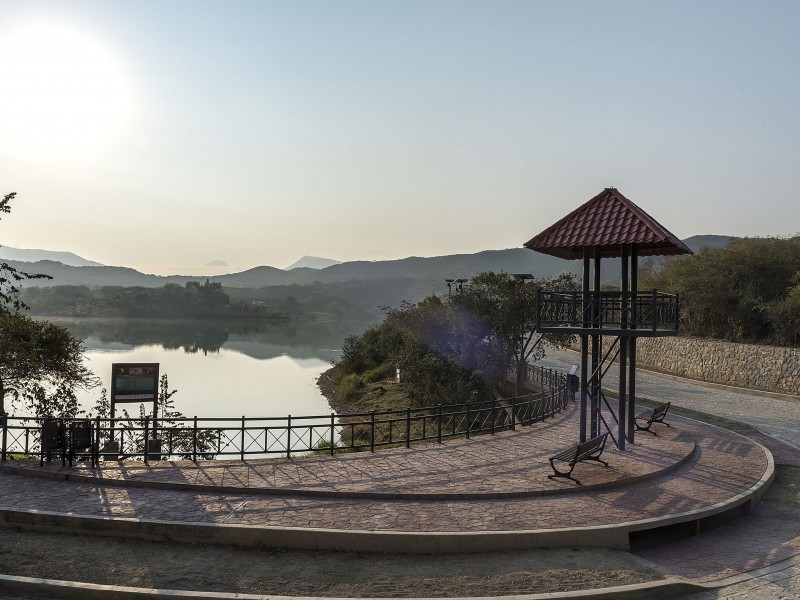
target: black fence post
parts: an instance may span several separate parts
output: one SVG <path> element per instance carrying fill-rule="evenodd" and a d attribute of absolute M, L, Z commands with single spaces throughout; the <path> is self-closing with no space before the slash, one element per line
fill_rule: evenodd
<path fill-rule="evenodd" d="M 467 403 L 466 408 L 466 438 L 469 439 L 470 437 L 471 424 L 470 411 L 470 405 L 471 404 Z"/>
<path fill-rule="evenodd" d="M 67 436 L 65 420 L 63 419 L 59 419 L 61 433 L 62 451 L 62 466 L 66 465 L 65 464 L 68 447 L 67 442 Z"/>
<path fill-rule="evenodd" d="M 69 439 L 67 443 L 68 465 L 69 468 L 72 469 L 73 463 L 73 453 L 74 449 L 73 436 L 74 430 L 73 426 L 74 422 L 71 422 L 68 429 L 69 435 Z"/>
<path fill-rule="evenodd" d="M 490 407 L 490 414 L 491 422 L 490 431 L 493 436 L 495 433 L 495 421 L 496 415 L 495 404 L 495 400 L 493 397 L 490 402 L 491 402 Z"/>
<path fill-rule="evenodd" d="M 245 416 L 243 415 L 241 420 L 240 443 L 240 460 L 244 462 L 245 436 Z"/>
<path fill-rule="evenodd" d="M 92 451 L 93 455 L 92 456 L 93 466 L 98 466 L 100 457 L 100 445 L 101 435 L 100 431 L 101 425 L 101 419 L 99 415 L 96 418 L 95 430 L 94 435 L 93 446 Z"/>
<path fill-rule="evenodd" d="M 192 439 L 193 443 L 192 448 L 192 461 L 197 463 L 197 441 L 198 423 L 198 419 L 196 414 L 193 419 L 193 426 Z"/>
<path fill-rule="evenodd" d="M 516 430 L 516 403 L 517 397 L 515 396 L 510 400 L 512 401 L 511 414 L 511 430 L 514 431 Z"/>
<path fill-rule="evenodd" d="M 7 438 L 8 418 L 8 414 L 2 413 L 4 414 L 0 414 L 0 421 L 2 424 L 2 455 L 0 459 L 3 462 L 5 462 L 7 458 Z"/>
<path fill-rule="evenodd" d="M 287 443 L 286 448 L 287 458 L 290 458 L 291 454 L 291 430 L 292 426 L 291 423 L 292 419 L 291 415 L 287 415 Z"/>
<path fill-rule="evenodd" d="M 411 439 L 411 408 L 407 406 L 406 417 L 406 448 L 410 448 Z"/>
<path fill-rule="evenodd" d="M 330 422 L 330 455 L 333 456 L 335 451 L 335 414 L 331 411 Z"/>
<path fill-rule="evenodd" d="M 652 331 L 657 331 L 658 320 L 657 297 L 657 290 L 653 288 L 652 292 L 651 305 L 651 319 Z"/>
<path fill-rule="evenodd" d="M 438 443 L 442 444 L 442 406 L 440 402 L 438 405 L 438 418 L 437 435 L 437 439 Z"/>
<path fill-rule="evenodd" d="M 375 451 L 375 411 L 372 411 L 371 416 L 371 422 L 370 445 L 370 451 L 373 452 Z"/>
<path fill-rule="evenodd" d="M 144 460 L 145 464 L 149 464 L 148 446 L 149 444 L 149 429 L 150 417 L 145 415 L 144 443 Z"/>

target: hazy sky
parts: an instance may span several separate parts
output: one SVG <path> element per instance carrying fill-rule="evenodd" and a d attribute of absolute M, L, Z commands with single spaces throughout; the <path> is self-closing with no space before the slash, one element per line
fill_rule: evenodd
<path fill-rule="evenodd" d="M 265 265 L 283 267 L 306 254 L 345 260 L 431 256 L 519 246 L 602 189 L 615 186 L 681 238 L 696 234 L 785 235 L 800 232 L 796 190 L 800 189 L 800 2 L 671 1 L 590 2 L 346 1 L 64 1 L 2 0 L 0 7 L 0 193 L 18 192 L 12 211 L 0 224 L 3 245 L 71 251 L 101 263 L 131 266 L 153 273 L 190 272 L 220 258 L 236 269 Z"/>

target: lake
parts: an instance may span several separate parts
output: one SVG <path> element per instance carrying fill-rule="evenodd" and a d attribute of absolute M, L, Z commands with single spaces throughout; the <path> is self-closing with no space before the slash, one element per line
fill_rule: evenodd
<path fill-rule="evenodd" d="M 84 341 L 87 366 L 101 378 L 101 386 L 111 390 L 111 364 L 135 362 L 160 363 L 160 374 L 168 374 L 170 389 L 179 390 L 172 398 L 176 409 L 188 416 L 215 417 L 260 417 L 292 415 L 325 415 L 332 411 L 316 384 L 316 380 L 340 355 L 342 345 L 346 336 L 363 332 L 369 324 L 362 322 L 312 322 L 270 323 L 128 319 L 62 319 L 50 318 L 53 322 L 65 327 L 76 337 Z M 84 409 L 91 410 L 100 394 L 100 387 L 80 394 L 79 398 Z M 129 405 L 129 413 L 138 412 L 137 405 Z"/>

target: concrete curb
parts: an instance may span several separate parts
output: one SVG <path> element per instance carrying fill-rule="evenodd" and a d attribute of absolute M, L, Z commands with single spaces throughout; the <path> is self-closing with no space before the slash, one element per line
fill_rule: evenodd
<path fill-rule="evenodd" d="M 0 575 L 0 592 L 66 600 L 132 600 L 162 598 L 174 598 L 182 600 L 313 600 L 317 597 L 283 596 L 141 588 L 106 585 L 4 575 Z M 698 584 L 677 578 L 669 577 L 665 579 L 651 582 L 606 588 L 537 594 L 493 596 L 501 600 L 552 600 L 581 598 L 595 600 L 610 600 L 667 599 L 716 588 L 717 586 Z M 447 600 L 486 600 L 486 597 L 452 597 Z M 324 597 L 328 600 L 351 600 L 346 598 Z M 434 600 L 423 598 L 415 597 L 415 600 Z M 378 600 L 365 597 L 358 600 Z"/>
<path fill-rule="evenodd" d="M 405 553 L 418 554 L 423 547 L 426 553 L 478 553 L 497 550 L 515 550 L 545 547 L 602 547 L 626 549 L 630 548 L 630 534 L 673 524 L 696 521 L 745 505 L 749 511 L 766 491 L 774 478 L 775 468 L 771 452 L 753 440 L 747 440 L 761 448 L 767 458 L 767 468 L 759 481 L 749 488 L 724 501 L 693 511 L 609 525 L 513 531 L 441 532 L 413 532 L 303 528 L 166 521 L 81 515 L 0 507 L 0 527 L 12 527 L 26 530 L 128 537 L 157 541 L 215 544 L 255 548 L 285 548 L 290 549 Z"/>

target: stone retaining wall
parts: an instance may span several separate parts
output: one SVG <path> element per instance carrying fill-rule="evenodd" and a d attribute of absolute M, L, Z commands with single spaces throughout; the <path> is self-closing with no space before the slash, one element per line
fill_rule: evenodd
<path fill-rule="evenodd" d="M 800 348 L 776 347 L 678 336 L 659 338 L 639 338 L 637 342 L 637 364 L 642 367 L 704 381 L 788 394 L 800 395 Z"/>

